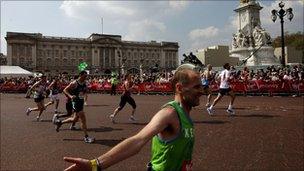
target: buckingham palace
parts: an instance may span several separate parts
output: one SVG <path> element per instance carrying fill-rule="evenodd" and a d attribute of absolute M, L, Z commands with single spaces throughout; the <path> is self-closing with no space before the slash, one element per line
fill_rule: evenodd
<path fill-rule="evenodd" d="M 65 72 L 71 74 L 76 74 L 78 71 L 78 65 L 83 62 L 86 62 L 89 66 L 85 69 L 95 74 L 102 74 L 109 73 L 113 71 L 117 72 L 121 72 L 122 69 L 132 73 L 138 73 L 140 68 L 145 72 L 156 66 L 161 71 L 167 71 L 174 70 L 178 65 L 178 49 L 179 47 L 177 42 L 158 42 L 154 41 L 146 42 L 129 41 L 121 40 L 121 35 L 115 35 L 99 34 L 93 33 L 87 38 L 58 37 L 48 36 L 44 36 L 40 33 L 7 32 L 7 34 L 5 38 L 7 42 L 7 65 L 16 65 L 31 71 L 44 73 L 53 75 Z"/>

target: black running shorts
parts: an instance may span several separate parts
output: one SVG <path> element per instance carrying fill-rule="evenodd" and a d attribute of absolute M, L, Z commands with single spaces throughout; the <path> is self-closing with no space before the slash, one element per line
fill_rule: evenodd
<path fill-rule="evenodd" d="M 74 111 L 77 113 L 81 111 L 83 111 L 84 105 L 84 99 L 76 99 L 72 101 L 72 106 Z"/>
<path fill-rule="evenodd" d="M 129 95 L 123 95 L 122 94 L 121 99 L 119 106 L 119 110 L 123 109 L 123 108 L 127 102 L 131 105 L 134 110 L 136 108 L 136 104 L 133 98 Z"/>
<path fill-rule="evenodd" d="M 227 95 L 228 93 L 232 91 L 232 89 L 230 88 L 221 88 L 220 87 L 219 92 L 223 97 L 223 95 Z"/>

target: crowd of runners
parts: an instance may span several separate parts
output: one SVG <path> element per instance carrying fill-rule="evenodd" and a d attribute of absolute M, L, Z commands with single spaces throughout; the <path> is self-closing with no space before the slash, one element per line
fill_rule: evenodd
<path fill-rule="evenodd" d="M 61 126 L 65 124 L 71 123 L 70 128 L 71 130 L 75 130 L 75 124 L 80 119 L 81 124 L 81 128 L 84 133 L 84 143 L 90 143 L 94 142 L 94 138 L 88 136 L 87 129 L 86 117 L 84 111 L 84 107 L 88 98 L 87 93 L 87 85 L 86 80 L 88 75 L 86 71 L 81 71 L 78 76 L 77 76 L 64 88 L 63 93 L 66 97 L 66 114 L 59 114 L 58 110 L 59 100 L 58 96 L 60 88 L 58 84 L 58 77 L 55 77 L 51 83 L 47 85 L 47 77 L 44 75 L 40 76 L 38 81 L 33 84 L 28 90 L 26 94 L 26 98 L 30 98 L 32 93 L 34 101 L 37 106 L 33 108 L 29 107 L 26 111 L 26 115 L 29 116 L 33 112 L 37 110 L 38 114 L 35 119 L 40 122 L 41 116 L 44 110 L 49 106 L 55 103 L 55 107 L 54 114 L 52 121 L 55 126 L 55 130 L 59 132 Z M 124 90 L 121 96 L 121 99 L 118 106 L 114 111 L 109 117 L 114 124 L 115 122 L 114 117 L 120 112 L 128 102 L 133 108 L 132 114 L 130 116 L 130 122 L 135 122 L 136 121 L 134 116 L 136 107 L 136 104 L 134 100 L 131 96 L 132 92 L 132 88 L 134 84 L 132 78 L 130 74 L 126 74 L 123 84 Z M 51 101 L 45 103 L 44 99 L 49 96 Z"/>

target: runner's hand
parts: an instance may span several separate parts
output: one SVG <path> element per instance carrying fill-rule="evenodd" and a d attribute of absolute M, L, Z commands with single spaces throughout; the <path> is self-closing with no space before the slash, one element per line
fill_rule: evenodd
<path fill-rule="evenodd" d="M 64 170 L 65 171 L 90 171 L 92 170 L 91 165 L 89 160 L 80 158 L 66 157 L 62 158 L 67 162 L 72 163 L 74 164 Z"/>

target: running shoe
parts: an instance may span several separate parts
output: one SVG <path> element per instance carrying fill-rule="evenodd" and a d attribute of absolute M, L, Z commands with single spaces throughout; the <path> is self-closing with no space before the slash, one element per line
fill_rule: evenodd
<path fill-rule="evenodd" d="M 31 111 L 31 109 L 29 107 L 26 111 L 26 114 L 28 117 Z"/>
<path fill-rule="evenodd" d="M 228 109 L 226 110 L 228 114 L 229 113 L 231 115 L 235 115 L 235 111 L 232 109 Z"/>
<path fill-rule="evenodd" d="M 114 124 L 115 122 L 114 118 L 115 118 L 113 114 L 109 116 L 112 123 Z"/>
<path fill-rule="evenodd" d="M 207 111 L 209 115 L 213 115 L 213 108 L 212 110 L 209 106 L 207 109 Z"/>
<path fill-rule="evenodd" d="M 37 123 L 38 122 L 40 121 L 40 117 L 38 115 L 36 118 Z"/>
<path fill-rule="evenodd" d="M 135 116 L 130 116 L 129 121 L 131 122 L 135 122 L 137 120 L 133 117 Z"/>
<path fill-rule="evenodd" d="M 92 143 L 96 140 L 95 139 L 87 136 L 88 137 L 84 137 L 84 142 L 87 143 Z"/>
<path fill-rule="evenodd" d="M 55 123 L 58 118 L 58 114 L 54 114 L 52 120 L 53 124 L 55 124 Z"/>
<path fill-rule="evenodd" d="M 59 119 L 55 121 L 56 127 L 55 125 L 56 131 L 57 132 L 59 132 L 59 130 L 62 125 L 61 119 L 60 121 Z"/>

